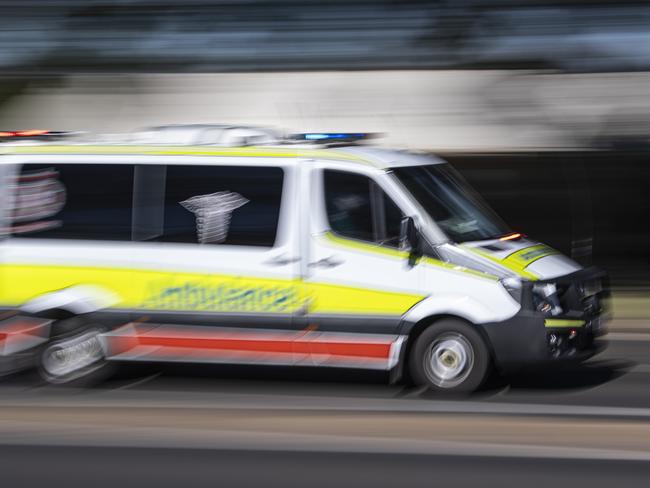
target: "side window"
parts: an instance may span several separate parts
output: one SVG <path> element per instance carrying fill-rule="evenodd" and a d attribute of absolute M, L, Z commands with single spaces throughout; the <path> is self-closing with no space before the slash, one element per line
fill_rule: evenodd
<path fill-rule="evenodd" d="M 404 215 L 396 205 L 385 193 L 381 192 L 384 198 L 382 199 L 384 207 L 385 217 L 385 225 L 384 244 L 397 248 L 400 244 L 401 226 Z"/>
<path fill-rule="evenodd" d="M 69 164 L 46 165 L 24 164 L 12 187 L 13 203 L 11 211 L 11 233 L 16 237 L 67 239 L 117 240 L 131 240 L 133 169 L 133 165 Z"/>
<path fill-rule="evenodd" d="M 394 247 L 398 247 L 403 214 L 390 198 L 381 189 L 377 184 L 368 177 L 354 173 L 330 170 L 324 170 L 325 203 L 328 220 L 332 231 L 342 236 Z"/>
<path fill-rule="evenodd" d="M 148 224 L 149 229 L 140 233 L 144 240 L 150 239 L 168 242 L 257 246 L 271 247 L 275 244 L 281 204 L 284 171 L 277 167 L 258 167 L 169 165 L 150 172 L 165 189 L 164 195 L 151 195 L 147 198 L 135 198 L 151 204 L 160 198 L 163 214 L 160 220 L 161 226 Z M 153 231 L 158 226 L 163 233 Z M 148 208 L 145 203 L 141 208 Z"/>
<path fill-rule="evenodd" d="M 350 173 L 326 170 L 324 174 L 325 196 L 326 209 L 330 227 L 333 231 L 342 236 L 367 241 L 375 241 L 371 208 L 370 180 L 363 176 Z"/>

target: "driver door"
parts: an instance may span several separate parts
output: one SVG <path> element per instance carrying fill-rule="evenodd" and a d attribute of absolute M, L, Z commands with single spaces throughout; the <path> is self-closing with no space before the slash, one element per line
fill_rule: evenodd
<path fill-rule="evenodd" d="M 359 172 L 324 167 L 312 169 L 310 194 L 311 198 L 307 260 L 304 278 L 309 300 L 307 314 L 308 328 L 321 334 L 312 349 L 311 361 L 315 363 L 381 369 L 390 369 L 395 363 L 402 340 L 398 335 L 399 326 L 404 313 L 423 298 L 420 267 L 408 265 L 408 253 L 399 249 L 401 223 L 405 214 L 389 195 L 380 179 L 383 173 L 373 176 Z"/>

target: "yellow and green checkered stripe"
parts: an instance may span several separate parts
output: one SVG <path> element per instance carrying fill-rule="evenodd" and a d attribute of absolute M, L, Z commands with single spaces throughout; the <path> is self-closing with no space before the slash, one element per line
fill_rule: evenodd
<path fill-rule="evenodd" d="M 549 255 L 560 254 L 555 249 L 543 244 L 533 245 L 515 252 L 503 259 L 499 258 L 488 252 L 476 247 L 464 246 L 464 248 L 503 266 L 524 278 L 531 280 L 538 280 L 538 276 L 526 270 L 527 267 L 534 262 Z"/>

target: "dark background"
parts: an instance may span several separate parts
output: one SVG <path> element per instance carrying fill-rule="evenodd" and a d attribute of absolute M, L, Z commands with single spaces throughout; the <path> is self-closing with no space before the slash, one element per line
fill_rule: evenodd
<path fill-rule="evenodd" d="M 521 232 L 555 247 L 584 264 L 594 264 L 604 268 L 610 273 L 613 286 L 647 286 L 650 273 L 650 235 L 648 231 L 648 211 L 650 207 L 650 195 L 648 191 L 650 151 L 632 150 L 587 151 L 489 154 L 443 154 L 485 198 L 515 231 Z"/>

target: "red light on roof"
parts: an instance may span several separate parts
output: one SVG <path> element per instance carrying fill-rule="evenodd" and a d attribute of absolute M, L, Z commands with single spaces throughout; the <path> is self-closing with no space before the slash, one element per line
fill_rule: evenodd
<path fill-rule="evenodd" d="M 10 131 L 0 131 L 0 137 L 31 137 L 45 135 L 51 132 L 48 130 L 37 130 L 32 130 Z"/>
<path fill-rule="evenodd" d="M 503 241 L 505 241 L 517 239 L 524 237 L 524 235 L 520 233 L 514 233 L 502 237 L 498 240 Z"/>
<path fill-rule="evenodd" d="M 27 137 L 32 136 L 37 136 L 46 134 L 50 131 L 46 130 L 26 130 L 22 131 L 17 131 L 14 135 Z"/>

